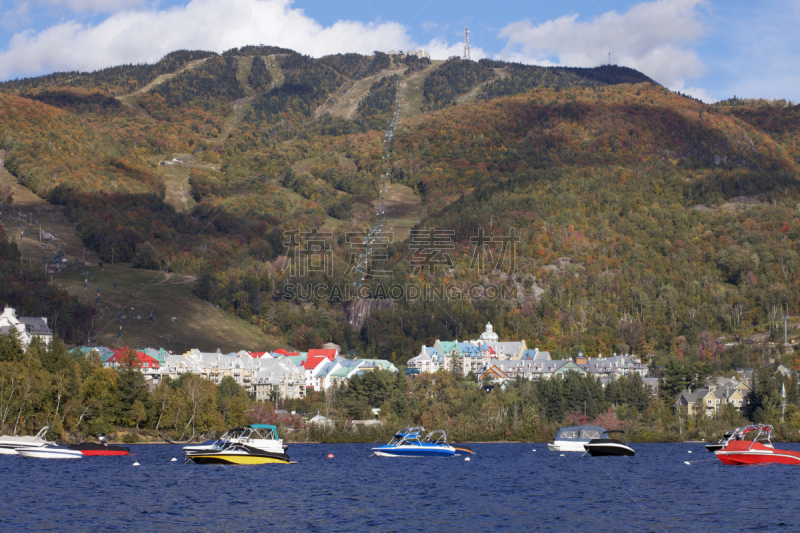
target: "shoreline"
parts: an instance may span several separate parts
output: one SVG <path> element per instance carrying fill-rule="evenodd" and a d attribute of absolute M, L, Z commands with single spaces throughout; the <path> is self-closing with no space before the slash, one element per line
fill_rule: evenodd
<path fill-rule="evenodd" d="M 164 441 L 156 442 L 147 442 L 127 443 L 114 441 L 109 443 L 115 445 L 131 446 L 146 445 L 167 445 L 184 446 L 200 444 L 205 441 L 189 443 L 172 443 Z M 467 444 L 476 444 L 480 445 L 491 444 L 532 444 L 547 445 L 549 442 L 519 441 L 460 441 L 460 443 Z M 295 442 L 289 441 L 284 441 L 286 445 L 309 444 L 329 445 L 334 444 L 380 444 L 383 442 L 355 442 L 343 443 L 310 441 L 299 441 Z M 628 441 L 632 444 L 707 444 L 711 441 L 681 441 L 677 442 L 669 441 L 663 441 L 657 442 L 653 441 L 641 442 Z M 786 441 L 788 443 L 797 441 Z M 783 441 L 774 441 L 778 443 Z"/>

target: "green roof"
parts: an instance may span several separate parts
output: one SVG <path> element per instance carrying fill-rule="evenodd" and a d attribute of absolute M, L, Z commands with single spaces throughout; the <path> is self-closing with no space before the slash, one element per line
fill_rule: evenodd
<path fill-rule="evenodd" d="M 573 362 L 569 361 L 554 373 L 563 373 L 569 371 L 577 371 L 580 373 L 587 373 L 584 369 Z"/>
<path fill-rule="evenodd" d="M 299 366 L 302 363 L 307 360 L 307 355 L 300 355 L 298 356 L 284 356 L 281 358 L 286 359 L 287 359 L 293 363 L 294 364 Z"/>
<path fill-rule="evenodd" d="M 445 356 L 449 356 L 454 349 L 460 354 L 461 352 L 459 348 L 457 343 L 453 341 L 439 341 L 439 345 L 444 353 Z"/>
<path fill-rule="evenodd" d="M 355 369 L 352 367 L 340 367 L 329 374 L 329 376 L 334 377 L 344 377 L 346 378 L 349 372 Z"/>
<path fill-rule="evenodd" d="M 380 368 L 386 370 L 396 369 L 395 365 L 390 362 L 390 361 L 382 359 L 361 359 L 360 361 L 371 363 Z"/>

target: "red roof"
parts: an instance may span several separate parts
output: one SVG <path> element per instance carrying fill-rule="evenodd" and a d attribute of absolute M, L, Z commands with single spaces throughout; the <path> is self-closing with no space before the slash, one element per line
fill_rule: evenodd
<path fill-rule="evenodd" d="M 336 349 L 310 349 L 308 352 L 308 357 L 310 358 L 316 356 L 323 356 L 331 360 L 335 359 L 336 353 Z"/>
<path fill-rule="evenodd" d="M 253 358 L 260 358 L 264 356 L 267 352 L 248 352 L 252 359 Z"/>
<path fill-rule="evenodd" d="M 277 349 L 272 353 L 275 353 L 287 356 L 297 356 L 301 354 L 298 352 L 289 352 L 283 349 Z"/>
<path fill-rule="evenodd" d="M 160 364 L 158 360 L 150 356 L 143 352 L 138 351 L 134 351 L 127 347 L 116 350 L 115 353 L 106 361 L 109 363 L 115 363 L 120 364 L 124 362 L 126 356 L 129 352 L 133 352 L 136 358 L 139 367 L 143 367 L 146 364 L 148 368 L 159 368 Z"/>
<path fill-rule="evenodd" d="M 320 355 L 313 356 L 309 355 L 307 359 L 302 363 L 303 368 L 307 370 L 312 370 L 329 359 L 333 359 L 332 357 L 330 358 Z"/>

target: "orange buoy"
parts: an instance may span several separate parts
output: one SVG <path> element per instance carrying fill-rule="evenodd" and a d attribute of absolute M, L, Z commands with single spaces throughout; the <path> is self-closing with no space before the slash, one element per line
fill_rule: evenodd
<path fill-rule="evenodd" d="M 327 456 L 327 458 L 334 458 L 334 454 L 330 453 Z"/>

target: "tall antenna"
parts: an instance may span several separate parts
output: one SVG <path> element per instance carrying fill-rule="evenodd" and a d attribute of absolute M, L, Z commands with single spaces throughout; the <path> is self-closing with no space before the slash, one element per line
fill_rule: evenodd
<path fill-rule="evenodd" d="M 468 60 L 470 60 L 470 53 L 469 32 L 469 28 L 465 26 L 464 48 L 464 52 L 463 59 Z"/>

